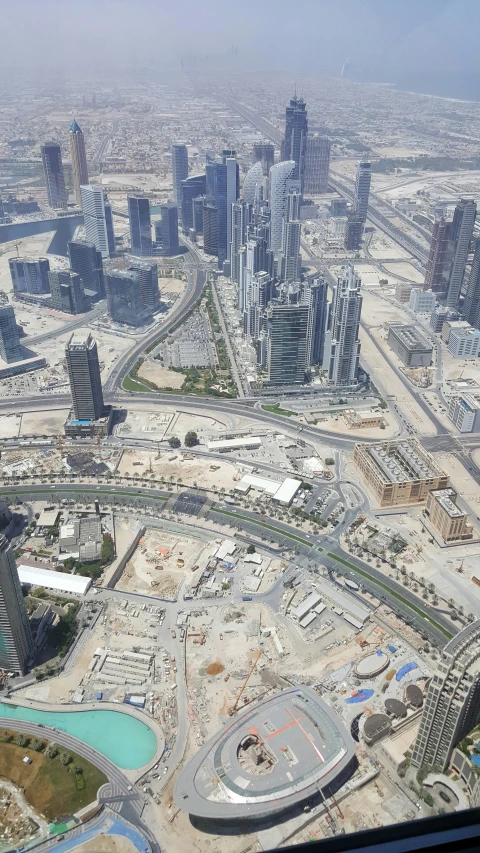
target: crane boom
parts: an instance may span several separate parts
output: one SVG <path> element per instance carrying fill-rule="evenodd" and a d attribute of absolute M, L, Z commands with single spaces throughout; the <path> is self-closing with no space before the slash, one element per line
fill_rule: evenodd
<path fill-rule="evenodd" d="M 241 697 L 255 669 L 259 659 L 262 654 L 262 650 L 260 650 L 257 655 L 245 680 L 239 692 L 235 702 L 229 713 L 230 713 L 230 716 L 234 714 L 238 706 Z"/>

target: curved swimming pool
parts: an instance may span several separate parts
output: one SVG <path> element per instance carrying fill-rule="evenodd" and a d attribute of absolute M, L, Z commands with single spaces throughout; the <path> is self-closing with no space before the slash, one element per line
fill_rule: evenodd
<path fill-rule="evenodd" d="M 83 741 L 109 759 L 121 769 L 137 769 L 151 761 L 157 750 L 157 737 L 148 725 L 134 717 L 121 711 L 99 710 L 71 711 L 55 711 L 39 710 L 27 707 L 0 702 L 0 716 L 39 724 L 60 730 Z M 48 730 L 44 734 L 54 741 L 55 733 Z"/>

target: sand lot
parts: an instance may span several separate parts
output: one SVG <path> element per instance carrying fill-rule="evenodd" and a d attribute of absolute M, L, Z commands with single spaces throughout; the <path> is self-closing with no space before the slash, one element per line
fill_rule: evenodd
<path fill-rule="evenodd" d="M 159 361 L 152 360 L 144 361 L 138 371 L 139 378 L 152 382 L 161 388 L 169 388 L 180 389 L 184 383 L 185 375 L 181 373 L 163 367 Z"/>
<path fill-rule="evenodd" d="M 399 427 L 393 415 L 386 410 L 382 410 L 382 414 L 386 422 L 385 428 L 376 427 L 374 428 L 366 428 L 350 429 L 345 422 L 342 416 L 333 416 L 323 420 L 320 413 L 318 424 L 317 425 L 318 429 L 330 431 L 350 437 L 353 440 L 364 438 L 378 438 L 378 440 L 385 440 L 393 437 L 399 433 Z"/>
<path fill-rule="evenodd" d="M 180 450 L 163 452 L 160 458 L 156 458 L 157 454 L 129 449 L 124 451 L 118 470 L 119 475 L 129 473 L 150 476 L 150 464 L 153 475 L 152 479 L 158 481 L 162 478 L 167 482 L 172 478 L 176 482 L 180 482 L 187 486 L 200 485 L 204 488 L 224 488 L 228 491 L 240 477 L 235 464 L 221 461 L 203 460 L 200 456 L 192 459 L 184 459 Z M 183 453 L 188 453 L 188 449 L 184 449 Z"/>
<path fill-rule="evenodd" d="M 27 412 L 21 415 L 20 436 L 41 436 L 45 435 L 50 436 L 57 436 L 63 433 L 64 423 L 69 413 L 69 409 L 53 409 L 49 412 Z"/>
<path fill-rule="evenodd" d="M 178 535 L 170 532 L 154 529 L 148 529 L 127 565 L 120 580 L 116 585 L 117 589 L 132 592 L 150 593 L 155 596 L 174 599 L 184 579 L 189 576 L 193 566 L 203 562 L 214 549 L 213 543 L 207 543 L 197 538 Z"/>
<path fill-rule="evenodd" d="M 384 265 L 386 270 L 396 277 L 403 279 L 407 279 L 407 281 L 415 283 L 423 284 L 424 279 L 424 275 L 410 263 L 391 263 Z"/>

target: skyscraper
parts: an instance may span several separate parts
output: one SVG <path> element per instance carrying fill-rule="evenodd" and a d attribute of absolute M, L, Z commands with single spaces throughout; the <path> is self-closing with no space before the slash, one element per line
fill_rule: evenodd
<path fill-rule="evenodd" d="M 365 222 L 367 218 L 369 198 L 371 179 L 371 162 L 360 162 L 357 168 L 355 190 L 353 206 L 354 211 L 360 214 Z"/>
<path fill-rule="evenodd" d="M 49 206 L 55 209 L 64 209 L 67 207 L 68 195 L 66 190 L 65 183 L 60 145 L 56 143 L 51 142 L 44 144 L 41 148 L 41 154 L 45 177 L 47 192 L 47 198 Z"/>
<path fill-rule="evenodd" d="M 157 312 L 160 308 L 160 300 L 158 282 L 158 267 L 156 263 L 151 263 L 144 261 L 137 261 L 128 265 L 128 271 L 133 272 L 138 276 L 139 280 L 142 300 L 144 307 L 150 314 Z"/>
<path fill-rule="evenodd" d="M 474 255 L 467 287 L 463 309 L 463 316 L 475 329 L 480 329 L 480 239 L 476 238 L 475 243 Z"/>
<path fill-rule="evenodd" d="M 213 198 L 205 196 L 203 206 L 203 235 L 204 253 L 214 256 L 218 256 L 218 210 Z"/>
<path fill-rule="evenodd" d="M 0 224 L 4 224 L 5 222 L 5 213 L 3 200 L 1 194 L 0 195 Z"/>
<path fill-rule="evenodd" d="M 245 176 L 242 189 L 243 198 L 246 203 L 252 205 L 254 205 L 257 188 L 263 185 L 264 176 L 262 164 L 261 162 L 256 162 L 248 171 Z"/>
<path fill-rule="evenodd" d="M 137 270 L 116 270 L 108 271 L 106 277 L 107 306 L 110 317 L 115 322 L 137 327 L 147 324 L 151 319 L 151 310 L 144 304 L 142 293 L 141 278 Z"/>
<path fill-rule="evenodd" d="M 82 313 L 86 310 L 85 297 L 81 276 L 73 271 L 62 271 L 49 271 L 49 277 L 52 305 L 55 309 L 65 313 L 74 314 Z"/>
<path fill-rule="evenodd" d="M 130 228 L 130 233 L 131 253 L 140 256 L 151 256 L 153 251 L 152 230 L 150 212 L 150 202 L 148 197 L 138 194 L 128 196 L 128 209 Z"/>
<path fill-rule="evenodd" d="M 50 267 L 48 258 L 39 258 L 36 260 L 28 258 L 12 258 L 8 260 L 13 287 L 14 294 L 26 293 L 33 294 L 46 294 L 50 292 L 48 274 Z"/>
<path fill-rule="evenodd" d="M 352 264 L 347 264 L 333 289 L 333 295 L 331 307 L 331 326 L 328 333 L 329 343 L 329 358 L 328 377 L 331 385 L 338 387 L 356 384 L 358 377 L 360 350 L 360 344 L 358 334 L 362 304 L 361 287 L 361 281 L 356 273 Z"/>
<path fill-rule="evenodd" d="M 267 310 L 268 328 L 267 362 L 268 374 L 268 382 L 272 385 L 291 385 L 304 383 L 307 366 L 307 352 L 308 306 L 300 305 L 276 304 L 272 302 Z"/>
<path fill-rule="evenodd" d="M 283 223 L 282 243 L 277 272 L 277 276 L 280 281 L 289 284 L 299 281 L 300 269 L 300 248 L 301 232 L 300 211 L 301 195 L 299 189 L 294 188 L 289 190 L 286 201 L 286 210 Z"/>
<path fill-rule="evenodd" d="M 449 234 L 449 242 L 447 252 L 447 292 L 445 298 L 445 303 L 449 308 L 457 309 L 461 292 L 476 215 L 476 203 L 471 200 L 461 199 L 456 206 Z"/>
<path fill-rule="evenodd" d="M 188 178 L 188 155 L 187 146 L 183 143 L 177 143 L 172 145 L 172 167 L 173 185 L 174 199 L 181 216 L 182 214 L 182 192 L 181 188 L 182 182 Z"/>
<path fill-rule="evenodd" d="M 361 213 L 353 209 L 348 214 L 345 235 L 345 240 L 344 244 L 346 249 L 350 251 L 356 251 L 360 249 L 362 245 L 362 238 L 365 221 Z"/>
<path fill-rule="evenodd" d="M 103 417 L 104 411 L 104 403 L 97 347 L 96 342 L 90 333 L 73 333 L 66 345 L 65 350 L 66 361 L 72 399 L 73 414 L 76 420 L 97 420 Z"/>
<path fill-rule="evenodd" d="M 189 230 L 194 227 L 193 218 L 193 203 L 196 198 L 200 196 L 204 196 L 206 191 L 206 177 L 204 173 L 187 178 L 181 182 L 180 188 L 181 200 L 181 207 L 182 229 L 184 234 L 188 236 Z"/>
<path fill-rule="evenodd" d="M 206 199 L 212 211 L 214 205 L 217 211 L 217 248 L 218 268 L 222 270 L 224 262 L 230 257 L 231 229 L 231 206 L 239 196 L 239 169 L 234 150 L 223 150 L 222 158 L 208 159 L 206 166 Z M 213 239 L 208 242 L 213 246 Z"/>
<path fill-rule="evenodd" d="M 170 256 L 179 255 L 180 249 L 178 235 L 178 209 L 175 203 L 170 202 L 162 204 L 160 210 L 162 218 L 155 223 L 155 235 L 157 251 L 163 256 Z"/>
<path fill-rule="evenodd" d="M 424 284 L 424 290 L 431 290 L 435 293 L 443 294 L 446 290 L 447 285 L 446 276 L 446 265 L 448 254 L 448 248 L 451 224 L 442 217 L 434 223 L 433 227 L 431 243 Z"/>
<path fill-rule="evenodd" d="M 83 133 L 75 119 L 70 126 L 70 147 L 72 167 L 73 188 L 77 204 L 81 205 L 81 196 L 80 187 L 83 185 L 88 185 L 88 171 Z"/>
<path fill-rule="evenodd" d="M 203 234 L 203 208 L 205 197 L 203 194 L 194 198 L 192 203 L 193 215 L 193 228 L 196 236 Z"/>
<path fill-rule="evenodd" d="M 249 204 L 244 200 L 239 200 L 232 205 L 231 212 L 232 219 L 231 232 L 230 257 L 230 274 L 232 279 L 238 283 L 239 277 L 239 252 L 242 246 L 246 243 L 247 235 L 247 228 L 249 220 L 251 208 Z"/>
<path fill-rule="evenodd" d="M 34 644 L 27 615 L 12 548 L 5 536 L 0 533 L 0 668 L 10 671 L 24 673 L 34 657 Z"/>
<path fill-rule="evenodd" d="M 286 210 L 287 196 L 290 188 L 296 188 L 300 189 L 300 182 L 294 180 L 294 176 L 296 168 L 296 164 L 294 160 L 277 163 L 270 170 L 270 209 L 271 213 L 270 228 L 270 248 L 275 252 L 281 250 L 283 227 L 283 220 Z"/>
<path fill-rule="evenodd" d="M 97 299 L 103 298 L 105 294 L 104 279 L 103 262 L 101 253 L 94 244 L 79 240 L 68 241 L 68 253 L 71 270 L 80 276 L 83 288 L 87 293 L 90 298 Z"/>
<path fill-rule="evenodd" d="M 308 131 L 308 121 L 305 101 L 300 97 L 298 99 L 296 93 L 286 108 L 285 133 L 281 149 L 281 161 L 287 161 L 291 160 L 295 161 L 295 168 L 292 177 L 300 181 L 302 194 L 304 185 L 306 152 Z"/>
<path fill-rule="evenodd" d="M 330 158 L 330 143 L 329 139 L 325 137 L 314 136 L 307 139 L 305 164 L 305 171 L 304 192 L 312 194 L 321 194 L 328 192 L 328 185 Z"/>
<path fill-rule="evenodd" d="M 22 360 L 24 357 L 20 341 L 13 307 L 9 305 L 0 307 L 0 356 L 5 362 L 10 363 Z"/>
<path fill-rule="evenodd" d="M 255 162 L 261 162 L 263 174 L 264 176 L 268 177 L 270 168 L 274 165 L 274 144 L 266 142 L 262 142 L 260 143 L 254 143 L 253 148 L 253 158 Z"/>
<path fill-rule="evenodd" d="M 478 665 L 480 654 L 480 620 L 476 620 L 462 630 L 444 646 L 437 670 L 430 682 L 422 714 L 419 730 L 412 754 L 411 762 L 414 767 L 434 768 L 439 772 L 444 771 L 448 765 L 453 748 L 480 722 L 480 671 Z"/>
<path fill-rule="evenodd" d="M 91 243 L 101 252 L 102 258 L 109 258 L 115 252 L 112 212 L 104 191 L 100 186 L 93 185 L 81 186 L 81 195 L 84 220 L 86 242 Z"/>
<path fill-rule="evenodd" d="M 306 283 L 302 297 L 302 304 L 307 305 L 309 309 L 307 335 L 307 366 L 322 365 L 324 356 L 325 338 L 329 314 L 329 304 L 327 300 L 328 290 L 328 284 L 326 280 L 320 277 L 316 278 L 311 277 Z"/>

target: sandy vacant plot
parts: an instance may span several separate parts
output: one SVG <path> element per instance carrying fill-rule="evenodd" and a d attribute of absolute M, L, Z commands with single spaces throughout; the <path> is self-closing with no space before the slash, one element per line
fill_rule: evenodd
<path fill-rule="evenodd" d="M 388 263 L 384 265 L 385 269 L 393 275 L 415 283 L 419 283 L 423 284 L 424 279 L 424 275 L 411 264 L 409 263 Z"/>
<path fill-rule="evenodd" d="M 53 409 L 49 412 L 27 412 L 22 415 L 21 422 L 20 435 L 25 436 L 29 436 L 33 435 L 40 436 L 46 435 L 51 436 L 57 436 L 63 433 L 64 423 L 69 413 L 69 409 Z"/>
<path fill-rule="evenodd" d="M 13 414 L 9 415 L 0 415 L 0 438 L 2 439 L 18 437 L 21 426 L 21 415 Z M 12 405 L 14 405 L 14 401 L 12 399 Z"/>
<path fill-rule="evenodd" d="M 189 575 L 194 565 L 205 564 L 214 547 L 213 543 L 207 544 L 198 538 L 182 536 L 166 531 L 149 529 L 141 540 L 131 559 L 127 564 L 120 580 L 115 587 L 123 591 L 150 593 L 158 597 L 174 598 L 185 577 Z"/>
<path fill-rule="evenodd" d="M 461 462 L 452 454 L 445 453 L 434 454 L 436 460 L 449 475 L 451 484 L 466 502 L 474 511 L 476 516 L 480 508 L 480 490 L 478 485 L 468 472 Z"/>
<path fill-rule="evenodd" d="M 131 841 L 120 836 L 114 835 L 101 835 L 75 848 L 76 853 L 137 853 L 137 849 Z"/>
<path fill-rule="evenodd" d="M 138 371 L 139 378 L 152 382 L 159 387 L 180 389 L 185 379 L 184 374 L 170 370 L 162 366 L 157 360 L 144 361 Z"/>
<path fill-rule="evenodd" d="M 393 416 L 385 410 L 382 414 L 386 422 L 385 427 L 366 428 L 350 429 L 345 422 L 342 416 L 332 416 L 324 420 L 319 417 L 317 427 L 322 430 L 332 431 L 332 433 L 336 433 L 348 436 L 353 440 L 372 437 L 381 440 L 385 440 L 398 434 L 399 427 Z"/>
<path fill-rule="evenodd" d="M 214 461 L 197 457 L 190 459 L 184 459 L 181 453 L 188 453 L 188 448 L 181 451 L 171 451 L 161 455 L 159 459 L 152 453 L 133 450 L 125 450 L 118 468 L 119 475 L 126 473 L 133 475 L 137 473 L 148 477 L 153 473 L 152 481 L 159 481 L 163 478 L 167 483 L 172 477 L 174 482 L 180 482 L 188 486 L 200 485 L 204 488 L 211 488 L 215 486 L 220 490 L 223 486 L 227 491 L 232 488 L 236 480 L 240 478 L 236 466 L 230 463 L 221 461 Z"/>

